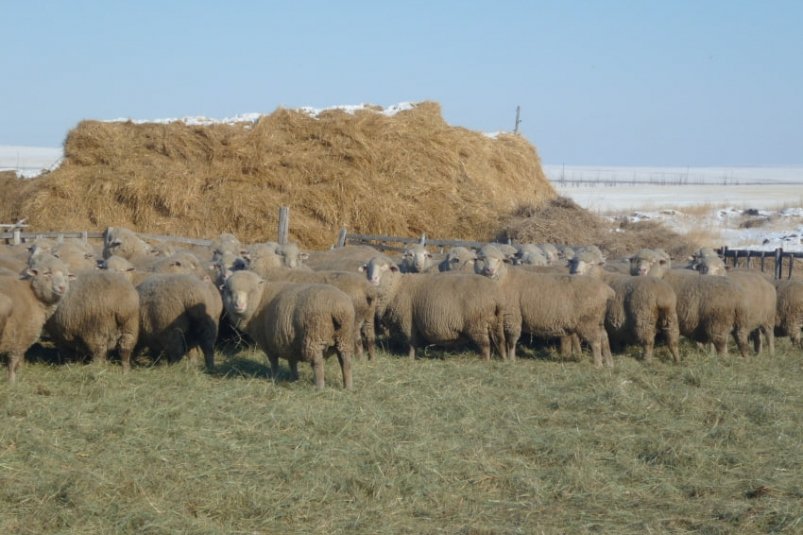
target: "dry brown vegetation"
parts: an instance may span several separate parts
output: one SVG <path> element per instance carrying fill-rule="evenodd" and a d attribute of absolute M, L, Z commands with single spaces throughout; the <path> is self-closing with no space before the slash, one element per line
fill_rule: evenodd
<path fill-rule="evenodd" d="M 209 238 L 227 230 L 245 241 L 260 241 L 275 238 L 279 205 L 292 208 L 291 238 L 312 249 L 331 245 L 341 225 L 354 232 L 409 236 L 422 234 L 474 239 L 498 227 L 499 218 L 523 201 L 538 204 L 556 195 L 544 174 L 535 148 L 519 135 L 501 135 L 495 138 L 444 123 L 438 103 L 428 102 L 389 117 L 368 109 L 351 114 L 339 110 L 325 111 L 315 118 L 300 111 L 280 109 L 254 123 L 189 126 L 178 121 L 170 124 L 84 121 L 69 133 L 65 143 L 65 161 L 57 170 L 32 180 L 4 181 L 0 221 L 26 217 L 33 230 L 99 229 L 106 226 L 126 226 L 140 231 Z"/>
<path fill-rule="evenodd" d="M 501 241 L 528 242 L 540 243 L 545 242 L 572 245 L 597 245 L 611 256 L 619 256 L 631 253 L 643 247 L 663 248 L 674 258 L 684 258 L 701 245 L 692 237 L 685 237 L 671 230 L 661 223 L 653 221 L 631 222 L 625 221 L 617 222 L 598 216 L 583 208 L 567 197 L 559 197 L 537 206 L 523 204 L 502 222 L 502 227 L 496 238 Z"/>
<path fill-rule="evenodd" d="M 291 207 L 290 238 L 310 250 L 331 246 L 341 226 L 356 233 L 475 240 L 505 239 L 572 244 L 597 244 L 610 255 L 626 254 L 643 247 L 662 247 L 674 255 L 683 256 L 701 244 L 682 237 L 658 223 L 613 223 L 588 211 L 566 198 L 558 198 L 543 172 L 537 150 L 520 135 L 503 134 L 494 138 L 445 123 L 437 103 L 425 102 L 390 117 L 369 108 L 352 114 L 333 109 L 313 117 L 299 110 L 280 109 L 253 122 L 196 126 L 183 123 L 81 122 L 67 135 L 63 165 L 34 179 L 17 179 L 13 173 L 0 173 L 0 221 L 10 222 L 25 218 L 32 231 L 101 230 L 108 226 L 125 226 L 137 231 L 211 239 L 230 231 L 247 243 L 275 239 L 280 205 Z"/>

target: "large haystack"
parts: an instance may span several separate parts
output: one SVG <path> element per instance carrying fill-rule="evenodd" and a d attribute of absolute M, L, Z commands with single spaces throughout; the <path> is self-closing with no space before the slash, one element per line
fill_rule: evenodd
<path fill-rule="evenodd" d="M 179 122 L 164 124 L 84 121 L 70 132 L 65 143 L 65 162 L 56 170 L 32 180 L 3 181 L 4 196 L 0 204 L 0 220 L 11 222 L 25 217 L 33 230 L 99 230 L 107 226 L 125 226 L 144 232 L 211 238 L 230 231 L 245 241 L 275 240 L 279 206 L 290 206 L 290 237 L 310 249 L 332 245 L 341 225 L 353 232 L 394 235 L 484 239 L 494 234 L 502 218 L 522 202 L 537 206 L 556 196 L 542 170 L 536 149 L 523 138 L 515 135 L 489 136 L 445 124 L 437 103 L 422 103 L 391 116 L 367 109 L 351 113 L 333 109 L 314 117 L 301 111 L 280 109 L 251 123 L 192 126 Z"/>

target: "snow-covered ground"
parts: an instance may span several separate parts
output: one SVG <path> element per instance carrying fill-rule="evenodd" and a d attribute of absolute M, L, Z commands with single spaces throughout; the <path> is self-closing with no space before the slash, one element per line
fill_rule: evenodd
<path fill-rule="evenodd" d="M 803 166 L 747 167 L 623 167 L 544 165 L 544 169 L 559 194 L 571 198 L 581 206 L 613 219 L 624 218 L 635 221 L 647 219 L 658 220 L 680 233 L 694 232 L 705 237 L 714 246 L 770 251 L 780 247 L 786 250 L 803 251 Z"/>
<path fill-rule="evenodd" d="M 0 171 L 4 171 L 11 170 L 16 171 L 18 175 L 26 177 L 31 177 L 39 175 L 42 171 L 50 169 L 51 170 L 58 166 L 63 155 L 62 148 L 44 147 L 10 146 L 0 146 Z"/>

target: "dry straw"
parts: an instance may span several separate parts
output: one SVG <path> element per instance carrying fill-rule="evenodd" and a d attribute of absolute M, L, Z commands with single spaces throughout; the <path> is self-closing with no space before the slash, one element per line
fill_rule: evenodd
<path fill-rule="evenodd" d="M 350 232 L 471 239 L 487 239 L 495 235 L 503 218 L 523 203 L 537 207 L 557 195 L 543 173 L 536 149 L 521 136 L 502 134 L 495 138 L 444 123 L 438 103 L 426 102 L 390 117 L 369 109 L 351 114 L 341 110 L 326 111 L 314 117 L 300 111 L 280 109 L 254 123 L 220 124 L 193 126 L 178 122 L 169 124 L 83 121 L 69 133 L 65 143 L 65 161 L 57 170 L 28 181 L 0 177 L 4 195 L 0 205 L 0 220 L 12 221 L 26 217 L 33 230 L 90 230 L 122 225 L 140 231 L 209 238 L 231 231 L 244 241 L 275 240 L 279 206 L 291 207 L 291 238 L 312 249 L 331 245 L 340 227 L 345 226 Z"/>

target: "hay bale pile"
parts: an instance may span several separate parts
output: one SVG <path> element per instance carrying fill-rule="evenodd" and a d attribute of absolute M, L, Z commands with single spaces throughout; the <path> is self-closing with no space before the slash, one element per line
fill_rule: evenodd
<path fill-rule="evenodd" d="M 492 238 L 504 218 L 522 203 L 538 206 L 557 195 L 543 173 L 536 149 L 522 137 L 504 134 L 495 138 L 444 123 L 438 103 L 426 102 L 390 116 L 368 109 L 351 114 L 341 110 L 328 110 L 314 117 L 302 111 L 281 109 L 254 122 L 192 126 L 181 122 L 149 123 L 83 121 L 69 133 L 65 143 L 65 162 L 56 170 L 31 180 L 2 179 L 1 221 L 14 221 L 25 217 L 33 230 L 99 230 L 108 226 L 125 226 L 139 231 L 213 239 L 222 232 L 234 232 L 243 242 L 276 239 L 279 206 L 291 207 L 290 238 L 309 248 L 324 248 L 332 244 L 341 225 L 351 232 L 474 239 Z"/>

